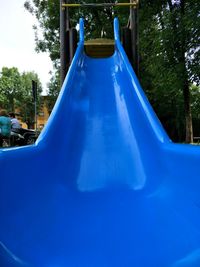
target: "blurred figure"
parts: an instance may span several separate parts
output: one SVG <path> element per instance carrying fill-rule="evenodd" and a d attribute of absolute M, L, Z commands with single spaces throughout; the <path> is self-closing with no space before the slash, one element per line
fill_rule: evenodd
<path fill-rule="evenodd" d="M 15 116 L 15 113 L 11 113 L 13 112 L 9 113 L 9 115 L 11 119 L 11 129 L 14 130 L 22 128 L 21 127 L 21 126 L 18 120 Z"/>
<path fill-rule="evenodd" d="M 3 144 L 3 140 L 5 139 L 9 139 L 10 138 L 11 128 L 11 120 L 8 115 L 6 111 L 6 110 L 1 109 L 3 110 L 0 110 L 0 146 L 1 148 Z"/>

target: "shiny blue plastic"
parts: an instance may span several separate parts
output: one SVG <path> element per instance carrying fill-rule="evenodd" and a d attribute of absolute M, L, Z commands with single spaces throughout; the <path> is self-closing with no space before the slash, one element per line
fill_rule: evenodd
<path fill-rule="evenodd" d="M 130 65 L 119 40 L 117 18 L 115 22 L 115 52 L 112 57 L 101 59 L 89 58 L 84 52 L 84 41 L 83 20 L 80 21 L 80 41 L 72 64 L 50 118 L 36 144 L 28 147 L 0 150 L 0 267 L 145 267 L 200 267 L 200 261 L 200 148 L 195 146 L 175 144 L 171 142 L 151 107 Z"/>

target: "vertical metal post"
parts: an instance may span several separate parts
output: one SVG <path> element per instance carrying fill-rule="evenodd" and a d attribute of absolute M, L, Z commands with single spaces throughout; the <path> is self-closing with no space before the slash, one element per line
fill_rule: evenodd
<path fill-rule="evenodd" d="M 67 6 L 66 11 L 66 30 L 69 30 L 70 28 L 70 20 L 69 13 L 69 9 Z M 69 0 L 65 0 L 66 3 L 69 4 Z"/>
<path fill-rule="evenodd" d="M 138 49 L 139 45 L 139 33 L 138 29 L 139 23 L 138 9 L 138 5 L 137 4 L 137 8 L 130 7 L 130 21 L 131 37 L 132 47 L 133 63 L 134 69 L 136 73 L 137 77 L 139 74 L 139 53 Z M 130 3 L 133 3 L 134 1 L 135 0 L 130 0 Z"/>
<path fill-rule="evenodd" d="M 70 30 L 69 41 L 69 46 L 70 50 L 69 48 L 70 52 L 69 54 L 70 56 L 70 65 L 72 61 L 77 47 L 77 30 L 75 28 L 71 28 Z"/>
<path fill-rule="evenodd" d="M 137 39 L 136 44 L 136 66 L 137 70 L 138 71 L 136 71 L 138 78 L 140 74 L 139 71 L 140 64 L 139 53 L 139 0 L 138 1 L 138 2 L 137 6 L 135 10 L 136 16 L 136 41 Z"/>
<path fill-rule="evenodd" d="M 37 82 L 33 80 L 32 81 L 32 90 L 33 94 L 34 106 L 34 110 L 35 124 L 35 129 L 37 133 L 37 127 L 38 129 L 37 124 Z"/>
<path fill-rule="evenodd" d="M 70 20 L 69 9 L 67 6 L 66 11 L 66 19 L 65 23 L 66 37 L 65 36 L 66 40 L 66 44 L 65 48 L 66 52 L 66 75 L 69 68 L 71 63 L 70 58 L 70 33 L 71 29 Z M 69 0 L 65 0 L 67 4 L 71 1 Z"/>
<path fill-rule="evenodd" d="M 66 60 L 67 56 L 66 45 L 67 40 L 66 39 L 66 9 L 62 7 L 63 2 L 64 3 L 67 3 L 66 0 L 60 0 L 60 73 L 61 85 L 63 84 L 67 71 L 67 65 Z"/>
<path fill-rule="evenodd" d="M 37 122 L 37 102 L 35 99 L 35 130 L 37 134 L 38 125 Z"/>

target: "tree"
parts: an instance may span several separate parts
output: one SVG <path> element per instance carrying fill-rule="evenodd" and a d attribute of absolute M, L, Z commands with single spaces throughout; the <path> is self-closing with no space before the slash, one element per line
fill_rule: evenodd
<path fill-rule="evenodd" d="M 200 4 L 198 0 L 193 1 L 179 0 L 175 1 L 171 0 L 157 2 L 158 1 L 153 1 L 148 3 L 145 1 L 141 1 L 142 9 L 142 18 L 149 26 L 142 27 L 141 38 L 143 62 L 143 68 L 151 76 L 151 95 L 156 95 L 156 100 L 158 100 L 159 96 L 163 96 L 157 102 L 165 105 L 167 100 L 175 107 L 176 107 L 179 102 L 178 113 L 176 108 L 173 108 L 174 112 L 173 118 L 182 113 L 185 114 L 185 123 L 179 127 L 185 125 L 186 131 L 186 142 L 193 142 L 190 90 L 191 84 L 195 82 L 195 83 L 199 84 L 199 41 L 200 22 L 199 13 Z M 162 99 L 167 94 L 169 98 Z M 182 96 L 182 100 L 180 102 L 180 92 Z M 179 125 L 177 119 L 175 125 Z M 148 14 L 148 18 L 146 15 L 145 10 Z M 168 110 L 164 109 L 166 114 Z M 142 81 L 145 82 L 145 77 Z"/>
<path fill-rule="evenodd" d="M 40 95 L 42 91 L 42 86 L 37 74 L 33 72 L 24 72 L 20 74 L 17 68 L 11 68 L 3 67 L 0 76 L 0 102 L 1 108 L 4 108 L 8 110 L 8 112 L 14 112 L 18 111 L 22 117 L 22 121 L 26 122 L 29 128 L 34 127 L 34 107 L 32 91 L 32 80 L 35 80 L 38 84 L 38 108 L 40 105 Z"/>
<path fill-rule="evenodd" d="M 200 104 L 200 87 L 195 85 L 192 85 L 190 89 L 191 93 L 191 101 L 192 103 L 191 107 L 193 120 L 193 130 L 195 138 L 200 136 Z"/>
<path fill-rule="evenodd" d="M 11 68 L 3 67 L 1 72 L 0 75 L 0 90 L 1 100 L 4 108 L 9 109 L 9 110 L 14 112 L 16 107 L 18 106 L 20 99 L 22 90 L 21 87 L 21 83 L 20 74 L 17 68 Z"/>
<path fill-rule="evenodd" d="M 33 15 L 37 18 L 39 25 L 34 25 L 33 27 L 35 31 L 36 51 L 40 52 L 44 52 L 45 51 L 49 52 L 51 60 L 55 63 L 58 58 L 59 60 L 59 1 L 51 0 L 37 0 L 29 1 L 30 0 L 26 1 L 24 5 L 27 10 Z M 38 31 L 38 26 L 42 31 L 43 35 L 41 39 L 39 36 Z"/>
<path fill-rule="evenodd" d="M 50 114 L 53 108 L 59 93 L 60 89 L 60 72 L 57 70 L 52 76 L 50 81 L 48 85 L 48 94 L 47 105 L 49 114 Z"/>
<path fill-rule="evenodd" d="M 179 79 L 179 85 L 182 89 L 184 102 L 184 106 L 186 125 L 186 142 L 193 142 L 192 115 L 191 110 L 190 87 L 190 83 L 195 81 L 199 83 L 199 78 L 196 74 L 195 70 L 197 66 L 196 66 L 195 62 L 199 56 L 196 52 L 196 49 L 198 49 L 199 43 L 197 43 L 199 36 L 200 31 L 199 28 L 199 24 L 195 25 L 197 20 L 200 24 L 198 7 L 199 5 L 199 1 L 190 1 L 182 0 L 173 2 L 172 0 L 168 0 L 169 9 L 168 22 L 170 24 L 168 28 L 172 31 L 174 39 L 172 41 L 174 53 L 173 56 L 173 60 L 176 67 L 176 72 Z"/>

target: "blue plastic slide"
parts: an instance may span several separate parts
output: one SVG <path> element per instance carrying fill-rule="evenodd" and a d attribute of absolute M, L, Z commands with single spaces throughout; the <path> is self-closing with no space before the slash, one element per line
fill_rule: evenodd
<path fill-rule="evenodd" d="M 143 92 L 120 43 L 117 18 L 114 23 L 115 29 L 115 52 L 112 57 L 97 59 L 88 57 L 84 52 L 84 39 L 83 20 L 80 20 L 80 39 L 78 48 L 56 104 L 49 120 L 35 145 L 26 147 L 0 150 L 0 267 L 200 267 L 200 147 L 172 143 L 165 132 Z"/>

